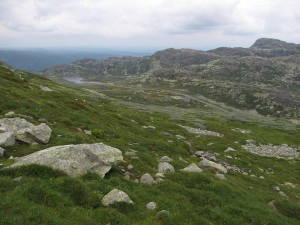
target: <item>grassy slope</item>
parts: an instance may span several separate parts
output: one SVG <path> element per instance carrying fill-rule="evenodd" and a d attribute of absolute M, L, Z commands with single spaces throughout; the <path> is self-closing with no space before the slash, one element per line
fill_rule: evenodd
<path fill-rule="evenodd" d="M 194 125 L 189 121 L 173 121 L 166 115 L 155 113 L 150 114 L 115 105 L 90 93 L 77 89 L 64 87 L 36 75 L 20 71 L 14 71 L 4 66 L 0 66 L 0 114 L 12 111 L 35 118 L 30 122 L 37 123 L 39 118 L 46 118 L 53 132 L 50 143 L 45 146 L 30 146 L 19 144 L 6 150 L 5 156 L 0 162 L 6 165 L 11 164 L 10 156 L 21 156 L 51 146 L 67 144 L 103 142 L 124 151 L 136 149 L 138 158 L 125 156 L 126 163 L 115 166 L 105 179 L 90 174 L 78 179 L 69 178 L 60 172 L 38 166 L 32 166 L 0 172 L 0 224 L 152 224 L 299 224 L 300 217 L 299 186 L 295 189 L 281 188 L 290 198 L 287 200 L 279 195 L 272 187 L 286 181 L 296 183 L 300 181 L 299 161 L 291 162 L 260 157 L 243 151 L 239 145 L 233 143 L 238 140 L 242 143 L 247 139 L 254 139 L 261 143 L 266 143 L 298 145 L 299 129 L 290 130 L 276 129 L 254 123 L 245 123 L 217 118 L 213 119 L 199 115 L 199 120 L 203 121 L 207 129 L 223 133 L 225 138 L 203 137 L 196 137 L 179 127 L 178 123 Z M 200 174 L 186 174 L 177 171 L 187 165 L 177 159 L 181 157 L 188 161 L 197 163 L 199 160 L 189 155 L 189 148 L 183 141 L 175 139 L 176 134 L 185 136 L 195 149 L 202 149 L 219 153 L 218 157 L 247 170 L 252 169 L 253 174 L 266 176 L 265 180 L 228 172 L 226 182 L 215 179 L 213 171 L 207 170 Z M 174 159 L 172 163 L 176 169 L 176 173 L 168 175 L 164 182 L 154 186 L 143 185 L 124 179 L 121 169 L 130 164 L 134 166 L 132 178 L 139 178 L 143 173 L 148 172 L 154 175 L 157 169 L 158 159 L 166 154 Z M 113 188 L 118 188 L 126 192 L 135 202 L 134 206 L 120 205 L 106 208 L 100 204 L 101 197 Z M 238 150 L 235 154 L 241 160 L 225 159 L 224 150 L 229 146 Z M 246 135 L 234 133 L 229 129 L 236 127 L 248 129 L 256 131 Z M 158 209 L 153 212 L 146 211 L 145 206 L 150 201 L 158 202 Z M 170 217 L 156 218 L 154 214 L 163 209 L 170 210 Z M 274 212 L 266 204 L 274 199 L 280 212 Z M 76 127 L 93 131 L 93 135 L 89 136 L 76 131 Z M 39 89 L 40 84 L 50 87 L 54 92 L 44 92 Z M 271 168 L 274 174 L 267 175 L 258 169 Z M 141 128 L 144 124 L 155 126 L 155 130 Z M 17 176 L 23 176 L 21 182 L 13 181 Z M 211 142 L 215 142 L 211 147 L 206 145 Z M 161 133 L 169 132 L 171 136 Z"/>

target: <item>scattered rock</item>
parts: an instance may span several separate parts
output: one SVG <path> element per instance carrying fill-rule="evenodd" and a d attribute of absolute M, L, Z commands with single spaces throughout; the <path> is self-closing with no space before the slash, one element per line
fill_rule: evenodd
<path fill-rule="evenodd" d="M 229 155 L 227 155 L 226 158 L 233 159 L 233 157 Z"/>
<path fill-rule="evenodd" d="M 14 159 L 16 159 L 12 156 L 9 157 L 10 160 Z"/>
<path fill-rule="evenodd" d="M 230 152 L 235 152 L 236 150 L 230 147 L 229 147 L 223 152 L 227 152 L 225 153 Z"/>
<path fill-rule="evenodd" d="M 248 139 L 250 140 L 246 140 L 247 145 L 248 144 L 252 144 L 255 145 L 256 143 L 256 141 L 254 140 Z"/>
<path fill-rule="evenodd" d="M 37 126 L 33 126 L 29 128 L 25 128 L 17 131 L 16 136 L 16 140 L 26 143 L 31 144 L 35 142 L 39 143 L 40 144 L 46 144 L 49 142 L 51 135 L 52 131 L 45 123 L 41 123 L 41 124 Z"/>
<path fill-rule="evenodd" d="M 197 151 L 196 150 L 195 155 L 200 158 L 205 158 L 209 160 L 217 161 L 214 153 L 207 152 L 201 151 Z"/>
<path fill-rule="evenodd" d="M 270 207 L 275 211 L 277 211 L 277 209 L 275 203 L 276 203 L 275 200 L 273 200 L 269 202 L 268 205 Z"/>
<path fill-rule="evenodd" d="M 285 182 L 284 185 L 285 186 L 289 188 L 296 188 L 296 185 L 293 184 L 289 182 Z"/>
<path fill-rule="evenodd" d="M 142 128 L 147 129 L 156 129 L 156 127 L 152 126 L 142 126 Z"/>
<path fill-rule="evenodd" d="M 9 167 L 16 167 L 24 165 L 35 164 L 43 165 L 51 167 L 60 170 L 73 177 L 80 177 L 88 172 L 95 173 L 103 177 L 110 170 L 112 165 L 123 160 L 122 153 L 119 149 L 106 145 L 102 143 L 97 143 L 95 144 L 87 144 L 73 145 L 57 146 L 38 151 L 26 156 L 21 157 L 13 164 Z"/>
<path fill-rule="evenodd" d="M 48 92 L 52 92 L 52 89 L 48 88 L 50 87 L 40 85 L 40 89 L 43 91 Z"/>
<path fill-rule="evenodd" d="M 227 169 L 220 164 L 210 161 L 205 158 L 204 157 L 202 161 L 200 161 L 199 165 L 200 163 L 200 166 L 213 168 L 223 173 L 227 173 Z"/>
<path fill-rule="evenodd" d="M 222 137 L 225 135 L 216 132 L 207 130 L 203 130 L 199 128 L 194 128 L 186 126 L 183 126 L 181 125 L 179 126 L 185 129 L 189 132 L 195 134 L 210 136 Z"/>
<path fill-rule="evenodd" d="M 154 202 L 150 202 L 146 205 L 146 209 L 151 210 L 155 210 L 157 208 L 157 204 Z"/>
<path fill-rule="evenodd" d="M 78 127 L 74 128 L 79 132 L 83 133 L 82 132 L 84 131 L 80 128 Z"/>
<path fill-rule="evenodd" d="M 86 135 L 90 135 L 91 136 L 92 135 L 92 131 L 88 130 L 84 130 L 84 132 Z"/>
<path fill-rule="evenodd" d="M 125 154 L 127 156 L 135 156 L 137 152 L 138 151 L 132 150 L 128 151 L 126 151 Z"/>
<path fill-rule="evenodd" d="M 147 173 L 143 175 L 142 176 L 140 179 L 140 183 L 149 184 L 151 185 L 156 183 L 156 182 L 153 178 L 149 173 Z"/>
<path fill-rule="evenodd" d="M 180 135 L 175 135 L 175 137 L 179 140 L 185 140 L 186 138 L 184 136 Z"/>
<path fill-rule="evenodd" d="M 11 111 L 3 115 L 6 117 L 14 116 L 15 114 L 15 112 L 13 111 Z"/>
<path fill-rule="evenodd" d="M 288 197 L 283 191 L 279 191 L 279 194 L 283 197 L 288 198 Z"/>
<path fill-rule="evenodd" d="M 259 179 L 265 179 L 265 177 L 263 176 L 259 176 Z"/>
<path fill-rule="evenodd" d="M 273 146 L 272 144 L 256 146 L 257 145 L 250 143 L 245 144 L 247 145 L 242 145 L 243 148 L 248 151 L 254 154 L 260 155 L 261 156 L 270 157 L 281 158 L 290 159 L 294 159 L 299 157 L 299 148 L 297 148 L 289 147 L 288 145 L 284 144 L 277 146 Z"/>
<path fill-rule="evenodd" d="M 276 186 L 275 186 L 272 188 L 276 191 L 280 191 L 280 187 Z"/>
<path fill-rule="evenodd" d="M 12 132 L 8 132 L 10 131 L 4 133 L 0 133 L 0 146 L 5 147 L 11 146 L 15 145 L 15 134 Z"/>
<path fill-rule="evenodd" d="M 219 179 L 222 180 L 226 180 L 227 178 L 222 174 L 218 174 L 214 175 Z"/>
<path fill-rule="evenodd" d="M 168 173 L 175 172 L 175 170 L 173 166 L 167 162 L 160 162 L 158 165 L 158 173 L 164 173 L 162 174 Z"/>
<path fill-rule="evenodd" d="M 130 177 L 132 174 L 128 172 L 125 172 L 124 174 L 124 178 L 128 180 L 130 180 Z"/>
<path fill-rule="evenodd" d="M 250 130 L 246 130 L 238 128 L 234 128 L 230 130 L 244 134 L 249 134 L 252 132 Z"/>
<path fill-rule="evenodd" d="M 160 183 L 164 181 L 165 180 L 161 178 L 157 178 L 156 181 L 156 183 Z"/>
<path fill-rule="evenodd" d="M 126 193 L 122 191 L 117 189 L 114 189 L 111 191 L 102 198 L 101 202 L 104 206 L 108 206 L 113 204 L 115 203 L 119 203 L 121 202 L 130 204 L 134 204 L 134 203 Z"/>
<path fill-rule="evenodd" d="M 170 214 L 170 212 L 166 210 L 162 210 L 156 214 L 156 218 L 159 219 L 163 219 L 161 218 L 168 217 Z"/>
<path fill-rule="evenodd" d="M 4 155 L 5 149 L 4 149 L 0 147 L 0 157 L 3 157 Z"/>
<path fill-rule="evenodd" d="M 39 118 L 38 121 L 42 123 L 48 123 L 47 119 L 45 118 Z"/>
<path fill-rule="evenodd" d="M 191 164 L 183 169 L 181 169 L 181 171 L 188 172 L 194 172 L 198 173 L 202 172 L 202 169 L 198 167 L 195 163 L 191 163 Z"/>
<path fill-rule="evenodd" d="M 17 182 L 22 182 L 20 181 L 24 178 L 22 176 L 12 179 Z"/>
<path fill-rule="evenodd" d="M 132 170 L 134 168 L 133 165 L 129 164 L 127 167 L 128 170 Z"/>
<path fill-rule="evenodd" d="M 179 161 L 186 163 L 189 163 L 181 157 L 179 157 Z"/>
<path fill-rule="evenodd" d="M 164 157 L 161 157 L 159 161 L 162 162 L 170 162 L 173 160 L 171 158 L 167 156 L 162 156 Z"/>
<path fill-rule="evenodd" d="M 165 176 L 161 173 L 156 173 L 155 176 L 155 178 L 164 178 Z"/>

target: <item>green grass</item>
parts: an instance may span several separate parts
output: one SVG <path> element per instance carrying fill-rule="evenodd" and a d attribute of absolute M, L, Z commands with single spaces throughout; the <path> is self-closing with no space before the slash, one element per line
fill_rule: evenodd
<path fill-rule="evenodd" d="M 174 108 L 169 101 L 165 104 L 149 95 L 149 101 L 144 102 L 143 98 L 136 98 L 135 102 L 119 101 L 120 93 L 118 87 L 111 93 L 109 98 L 103 98 L 80 89 L 63 86 L 39 76 L 21 71 L 15 71 L 0 65 L 0 115 L 11 111 L 33 117 L 32 123 L 38 124 L 38 118 L 46 118 L 53 132 L 49 144 L 33 146 L 21 144 L 6 148 L 5 156 L 0 161 L 5 166 L 11 164 L 10 156 L 19 157 L 48 147 L 57 145 L 101 142 L 118 148 L 124 153 L 132 148 L 137 151 L 136 158 L 124 155 L 124 162 L 114 166 L 104 179 L 94 174 L 88 174 L 80 178 L 71 178 L 59 171 L 42 166 L 34 165 L 0 170 L 0 224 L 73 224 L 183 224 L 292 224 L 299 224 L 300 206 L 299 186 L 293 190 L 280 185 L 285 182 L 299 183 L 300 177 L 300 167 L 299 160 L 289 161 L 262 157 L 245 152 L 235 140 L 243 144 L 248 139 L 253 139 L 260 143 L 286 144 L 299 146 L 300 127 L 291 127 L 287 121 L 281 120 L 274 123 L 265 123 L 260 120 L 235 120 L 215 113 L 207 114 L 208 110 L 196 105 L 182 108 L 180 104 Z M 200 160 L 190 155 L 188 146 L 184 141 L 176 138 L 177 134 L 186 137 L 194 149 L 218 153 L 217 158 L 224 160 L 258 176 L 262 175 L 267 179 L 261 180 L 229 171 L 226 181 L 216 179 L 214 171 L 205 168 L 202 174 L 188 174 L 178 171 L 192 162 L 196 163 Z M 176 173 L 166 175 L 165 182 L 152 186 L 135 183 L 133 179 L 139 179 L 143 173 L 156 174 L 159 158 L 165 155 L 171 156 Z M 119 204 L 105 208 L 101 203 L 102 197 L 114 188 L 118 188 L 126 192 L 136 204 L 132 205 Z M 223 138 L 204 136 L 197 137 L 177 125 L 188 125 L 193 127 L 202 126 L 206 129 L 223 133 Z M 133 165 L 131 180 L 125 180 L 122 170 L 129 164 Z M 151 201 L 157 202 L 158 208 L 154 211 L 146 210 L 145 205 Z M 241 134 L 231 131 L 232 128 L 240 128 L 254 131 L 249 134 Z M 274 190 L 272 186 L 279 186 L 290 198 L 286 199 Z M 156 213 L 161 210 L 169 210 L 171 215 L 157 218 Z M 91 136 L 77 131 L 76 127 L 93 131 Z M 266 204 L 274 199 L 278 212 L 274 211 Z M 54 92 L 44 92 L 40 90 L 39 85 L 48 86 Z M 235 148 L 238 152 L 230 153 L 223 153 L 228 146 Z M 225 158 L 227 154 L 239 158 L 239 160 Z M 146 129 L 141 126 L 156 126 L 156 129 Z M 259 169 L 269 171 L 269 167 L 274 174 L 267 174 Z M 178 161 L 179 157 L 189 162 Z M 13 180 L 22 177 L 20 181 Z M 215 144 L 206 145 L 211 142 Z"/>

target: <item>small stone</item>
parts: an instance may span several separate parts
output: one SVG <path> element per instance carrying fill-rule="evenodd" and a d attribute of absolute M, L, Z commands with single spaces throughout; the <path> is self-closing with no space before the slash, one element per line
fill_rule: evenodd
<path fill-rule="evenodd" d="M 207 158 L 202 158 L 202 161 L 198 164 L 200 164 L 200 166 L 213 168 L 223 173 L 227 173 L 227 169 L 223 166 L 222 165 L 211 161 L 206 159 Z"/>
<path fill-rule="evenodd" d="M 147 173 L 143 175 L 142 176 L 140 180 L 140 183 L 149 184 L 151 185 L 156 183 L 156 182 L 153 178 L 149 173 Z"/>
<path fill-rule="evenodd" d="M 48 92 L 52 92 L 52 89 L 48 88 L 50 87 L 40 85 L 40 89 L 43 91 Z"/>
<path fill-rule="evenodd" d="M 162 174 L 168 173 L 175 172 L 175 171 L 174 167 L 167 162 L 160 162 L 158 165 L 158 173 L 164 173 Z"/>
<path fill-rule="evenodd" d="M 184 136 L 180 135 L 175 135 L 175 137 L 179 140 L 185 140 L 186 138 Z"/>
<path fill-rule="evenodd" d="M 273 187 L 274 190 L 279 192 L 280 191 L 280 187 L 276 186 Z"/>
<path fill-rule="evenodd" d="M 92 132 L 89 130 L 84 130 L 84 133 L 87 135 L 92 135 Z"/>
<path fill-rule="evenodd" d="M 227 178 L 222 174 L 218 174 L 214 175 L 219 179 L 222 180 L 226 180 Z"/>
<path fill-rule="evenodd" d="M 38 121 L 42 123 L 48 123 L 47 119 L 43 118 L 39 118 Z"/>
<path fill-rule="evenodd" d="M 79 132 L 83 132 L 84 131 L 80 128 L 78 127 L 74 128 Z"/>
<path fill-rule="evenodd" d="M 249 144 L 255 145 L 256 143 L 256 141 L 254 140 L 249 139 L 251 140 L 246 140 L 246 143 Z"/>
<path fill-rule="evenodd" d="M 183 169 L 180 170 L 184 172 L 189 172 L 198 173 L 202 172 L 202 169 L 198 167 L 195 163 L 191 163 L 191 164 Z"/>
<path fill-rule="evenodd" d="M 135 156 L 136 155 L 136 151 L 134 150 L 130 150 L 132 151 L 126 151 L 124 155 L 129 156 Z"/>
<path fill-rule="evenodd" d="M 130 204 L 134 204 L 134 203 L 125 192 L 122 191 L 117 189 L 114 189 L 111 191 L 106 195 L 102 198 L 101 202 L 104 206 L 108 206 L 114 204 L 114 203 L 118 203 L 122 202 Z"/>
<path fill-rule="evenodd" d="M 236 150 L 230 147 L 229 147 L 223 152 L 235 152 Z"/>
<path fill-rule="evenodd" d="M 155 178 L 164 178 L 165 176 L 161 173 L 156 173 L 155 176 Z"/>
<path fill-rule="evenodd" d="M 167 156 L 164 156 L 160 158 L 160 162 L 170 162 L 173 160 L 171 158 Z"/>
<path fill-rule="evenodd" d="M 12 156 L 10 156 L 9 159 L 14 159 L 14 157 Z"/>
<path fill-rule="evenodd" d="M 156 181 L 156 183 L 160 183 L 164 181 L 165 180 L 161 178 L 157 178 Z"/>
<path fill-rule="evenodd" d="M 22 176 L 12 179 L 17 182 L 22 182 L 20 181 L 24 178 Z"/>
<path fill-rule="evenodd" d="M 253 174 L 251 174 L 250 177 L 252 177 L 256 178 L 257 176 Z"/>
<path fill-rule="evenodd" d="M 246 172 L 241 173 L 244 175 L 248 175 L 248 173 Z"/>
<path fill-rule="evenodd" d="M 268 205 L 270 207 L 275 211 L 277 211 L 276 205 L 275 204 L 275 200 L 273 200 L 269 202 Z"/>
<path fill-rule="evenodd" d="M 230 159 L 233 159 L 233 157 L 229 155 L 225 156 Z"/>
<path fill-rule="evenodd" d="M 130 175 L 132 175 L 128 172 L 125 172 L 124 174 L 124 178 L 128 180 L 130 180 Z"/>
<path fill-rule="evenodd" d="M 293 184 L 289 182 L 285 182 L 284 185 L 285 186 L 289 188 L 296 188 L 296 185 Z"/>
<path fill-rule="evenodd" d="M 128 170 L 132 170 L 134 168 L 133 165 L 129 164 L 127 167 Z"/>
<path fill-rule="evenodd" d="M 284 197 L 287 198 L 289 197 L 282 191 L 279 191 L 279 194 Z"/>
<path fill-rule="evenodd" d="M 150 202 L 146 205 L 146 209 L 151 210 L 155 210 L 157 208 L 157 204 L 154 202 Z"/>
<path fill-rule="evenodd" d="M 134 181 L 135 183 L 139 183 L 139 179 L 135 179 Z"/>
<path fill-rule="evenodd" d="M 15 114 L 15 112 L 13 111 L 11 111 L 3 115 L 6 117 L 14 116 Z"/>
<path fill-rule="evenodd" d="M 181 157 L 179 157 L 179 161 L 186 163 L 189 163 Z"/>
<path fill-rule="evenodd" d="M 168 217 L 170 214 L 170 212 L 166 210 L 162 210 L 156 214 L 156 218 L 158 219 L 162 219 L 164 217 Z"/>
<path fill-rule="evenodd" d="M 265 177 L 264 176 L 260 176 L 259 179 L 265 179 Z"/>

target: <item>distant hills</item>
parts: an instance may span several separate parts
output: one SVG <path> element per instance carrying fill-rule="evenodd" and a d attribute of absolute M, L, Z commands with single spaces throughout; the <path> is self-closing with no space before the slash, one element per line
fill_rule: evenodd
<path fill-rule="evenodd" d="M 34 72 L 59 64 L 70 63 L 76 60 L 84 58 L 105 59 L 109 57 L 117 56 L 121 57 L 122 56 L 130 55 L 137 56 L 142 56 L 146 53 L 132 52 L 123 51 L 105 50 L 98 50 L 100 51 L 92 50 L 52 50 L 36 49 L 31 50 L 0 50 L 0 61 L 10 65 L 16 68 Z"/>
<path fill-rule="evenodd" d="M 131 84 L 156 85 L 164 85 L 175 88 L 183 89 L 193 94 L 199 94 L 212 99 L 218 101 L 243 109 L 254 109 L 258 112 L 266 115 L 296 117 L 300 117 L 300 45 L 286 42 L 276 39 L 260 38 L 249 48 L 227 48 L 223 47 L 208 51 L 203 51 L 188 49 L 168 49 L 157 52 L 150 56 L 138 57 L 125 57 L 119 58 L 113 57 L 105 60 L 87 59 L 75 61 L 74 63 L 58 65 L 50 68 L 43 71 L 43 74 L 51 79 L 62 80 L 66 77 L 80 77 L 89 81 L 116 82 Z"/>

